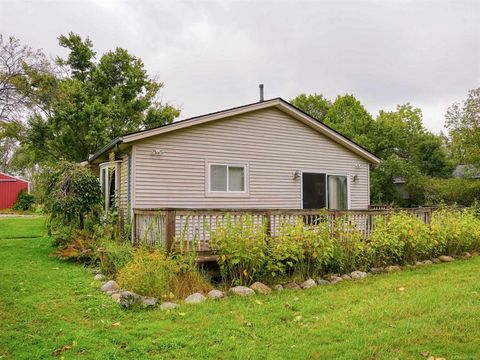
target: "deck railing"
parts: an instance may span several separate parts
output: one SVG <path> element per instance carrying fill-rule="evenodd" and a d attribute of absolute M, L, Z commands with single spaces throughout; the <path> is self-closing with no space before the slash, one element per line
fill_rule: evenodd
<path fill-rule="evenodd" d="M 169 250 L 178 245 L 181 241 L 186 249 L 201 252 L 209 252 L 210 231 L 214 231 L 217 225 L 225 223 L 227 214 L 229 214 L 231 221 L 236 221 L 242 216 L 248 214 L 252 216 L 254 224 L 261 224 L 265 226 L 267 233 L 274 237 L 278 234 L 281 225 L 286 222 L 293 223 L 300 217 L 307 224 L 314 224 L 320 221 L 328 221 L 333 232 L 335 221 L 340 219 L 350 225 L 367 237 L 374 229 L 378 221 L 384 219 L 394 212 L 405 211 L 417 217 L 427 224 L 431 221 L 432 213 L 436 208 L 428 207 L 421 208 L 370 210 L 328 210 L 284 209 L 155 209 L 134 209 L 132 223 L 132 242 L 136 244 L 143 243 L 153 246 L 162 246 Z"/>

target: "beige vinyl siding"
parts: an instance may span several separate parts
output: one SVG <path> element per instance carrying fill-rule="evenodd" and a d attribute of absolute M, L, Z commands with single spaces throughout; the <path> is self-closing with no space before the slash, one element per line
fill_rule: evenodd
<path fill-rule="evenodd" d="M 349 150 L 288 115 L 277 109 L 270 108 L 215 121 L 140 140 L 134 144 L 132 170 L 134 177 L 134 207 L 139 208 L 172 207 L 201 208 L 302 208 L 301 179 L 294 179 L 294 173 L 298 170 L 306 172 L 323 172 L 348 175 L 351 209 L 366 208 L 369 203 L 368 174 L 368 162 Z M 239 196 L 209 197 L 206 193 L 206 161 L 221 163 L 247 163 L 249 170 L 249 196 Z M 151 154 L 154 149 L 163 150 L 163 155 L 159 156 Z M 358 175 L 359 181 L 355 184 L 350 180 L 352 175 Z"/>

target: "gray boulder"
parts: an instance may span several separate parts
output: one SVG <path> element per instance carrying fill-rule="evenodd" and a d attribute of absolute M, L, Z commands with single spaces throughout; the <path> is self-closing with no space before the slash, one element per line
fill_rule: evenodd
<path fill-rule="evenodd" d="M 278 291 L 283 291 L 283 285 L 279 284 L 275 284 L 277 285 L 273 285 L 272 288 L 273 290 Z"/>
<path fill-rule="evenodd" d="M 442 262 L 450 262 L 454 261 L 454 258 L 450 256 L 442 255 L 443 256 L 439 256 L 438 259 Z"/>
<path fill-rule="evenodd" d="M 331 276 L 330 281 L 331 284 L 335 284 L 344 280 L 342 277 L 338 276 Z"/>
<path fill-rule="evenodd" d="M 255 291 L 250 288 L 243 286 L 236 286 L 229 289 L 229 291 L 233 294 L 241 296 L 250 296 L 255 294 Z"/>
<path fill-rule="evenodd" d="M 430 260 L 426 260 L 422 262 L 422 264 L 427 265 L 431 265 L 434 263 Z"/>
<path fill-rule="evenodd" d="M 317 286 L 316 282 L 312 279 L 308 279 L 301 284 L 300 283 L 300 287 L 304 289 L 308 289 Z"/>
<path fill-rule="evenodd" d="M 437 264 L 441 263 L 440 259 L 438 258 L 434 258 L 430 261 L 432 261 L 432 263 Z"/>
<path fill-rule="evenodd" d="M 465 252 L 461 255 L 465 258 L 471 258 L 472 256 L 469 252 Z"/>
<path fill-rule="evenodd" d="M 357 280 L 363 279 L 367 277 L 368 276 L 366 272 L 360 271 L 354 271 L 350 274 L 352 279 Z"/>
<path fill-rule="evenodd" d="M 194 304 L 202 302 L 206 300 L 207 299 L 203 294 L 199 293 L 195 293 L 190 295 L 185 299 L 185 303 L 192 304 Z"/>
<path fill-rule="evenodd" d="M 286 284 L 285 287 L 286 289 L 299 290 L 302 288 L 297 284 L 293 282 L 290 283 Z"/>
<path fill-rule="evenodd" d="M 372 274 L 379 274 L 384 272 L 384 269 L 382 268 L 371 268 L 370 271 Z"/>
<path fill-rule="evenodd" d="M 317 283 L 319 286 L 325 285 L 329 285 L 331 283 L 327 280 L 323 279 L 319 279 L 318 278 Z"/>
<path fill-rule="evenodd" d="M 114 280 L 109 280 L 111 281 L 108 281 L 101 286 L 101 291 L 105 292 L 110 291 L 115 291 L 119 290 L 119 286 L 118 285 Z"/>
<path fill-rule="evenodd" d="M 390 265 L 392 266 L 387 266 L 385 269 L 385 271 L 389 273 L 392 272 L 400 271 L 401 270 L 400 266 L 396 265 Z"/>
<path fill-rule="evenodd" d="M 214 289 L 215 290 L 212 290 L 206 295 L 210 298 L 215 299 L 219 299 L 224 297 L 225 295 L 226 294 L 222 291 Z"/>
<path fill-rule="evenodd" d="M 253 290 L 258 293 L 263 294 L 269 294 L 271 291 L 271 289 L 266 285 L 260 282 L 255 282 L 249 287 Z"/>
<path fill-rule="evenodd" d="M 161 304 L 160 307 L 161 310 L 168 310 L 173 309 L 179 306 L 178 305 L 178 304 L 171 302 L 165 302 Z"/>
<path fill-rule="evenodd" d="M 119 295 L 119 299 L 118 301 L 121 306 L 128 309 L 134 306 L 137 306 L 142 304 L 143 298 L 142 296 L 137 294 L 130 291 L 122 291 Z"/>
<path fill-rule="evenodd" d="M 119 303 L 120 301 L 120 292 L 116 292 L 112 294 L 111 295 L 112 299 L 116 302 Z"/>
<path fill-rule="evenodd" d="M 344 280 L 349 280 L 353 279 L 350 275 L 346 274 L 341 275 L 341 278 Z"/>
<path fill-rule="evenodd" d="M 143 303 L 141 304 L 147 307 L 155 307 L 157 302 L 156 298 L 152 297 L 142 296 L 141 302 Z"/>

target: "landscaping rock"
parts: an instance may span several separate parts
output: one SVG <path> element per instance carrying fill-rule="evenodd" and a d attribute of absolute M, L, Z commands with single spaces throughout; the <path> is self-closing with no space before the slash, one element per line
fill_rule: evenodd
<path fill-rule="evenodd" d="M 465 258 L 471 258 L 472 256 L 469 252 L 465 252 L 461 255 Z"/>
<path fill-rule="evenodd" d="M 107 295 L 111 295 L 115 294 L 120 293 L 124 290 L 120 289 L 118 290 L 110 291 L 106 291 L 105 294 Z"/>
<path fill-rule="evenodd" d="M 330 282 L 324 279 L 319 279 L 318 278 L 317 283 L 319 286 L 325 285 L 329 285 L 330 283 Z"/>
<path fill-rule="evenodd" d="M 215 290 L 212 290 L 206 295 L 210 298 L 215 299 L 219 299 L 224 297 L 225 295 L 226 294 L 222 291 L 214 289 Z"/>
<path fill-rule="evenodd" d="M 111 296 L 114 301 L 118 303 L 120 302 L 120 292 L 116 292 L 111 295 Z"/>
<path fill-rule="evenodd" d="M 384 269 L 382 268 L 371 268 L 370 271 L 372 274 L 379 274 L 384 272 Z"/>
<path fill-rule="evenodd" d="M 338 276 L 333 276 L 329 279 L 331 279 L 330 282 L 331 284 L 335 284 L 339 282 L 343 281 L 343 278 Z"/>
<path fill-rule="evenodd" d="M 430 260 L 426 260 L 422 262 L 422 264 L 427 265 L 431 265 L 434 263 Z"/>
<path fill-rule="evenodd" d="M 263 294 L 269 294 L 271 291 L 271 289 L 266 285 L 260 282 L 255 282 L 249 287 L 253 290 L 258 293 Z"/>
<path fill-rule="evenodd" d="M 110 280 L 103 284 L 101 288 L 101 291 L 105 292 L 110 291 L 114 291 L 119 290 L 119 286 L 118 285 L 114 280 Z"/>
<path fill-rule="evenodd" d="M 454 261 L 454 258 L 450 256 L 442 255 L 443 256 L 439 256 L 438 259 L 442 262 L 450 262 Z"/>
<path fill-rule="evenodd" d="M 353 271 L 351 274 L 351 278 L 355 280 L 358 280 L 363 279 L 367 277 L 367 273 L 362 271 Z"/>
<path fill-rule="evenodd" d="M 424 265 L 424 263 L 420 261 L 416 261 L 415 264 L 416 266 L 420 266 Z"/>
<path fill-rule="evenodd" d="M 341 274 L 341 278 L 344 280 L 352 280 L 352 277 L 351 276 L 347 274 L 343 274 L 342 276 Z"/>
<path fill-rule="evenodd" d="M 283 291 L 284 287 L 283 289 L 283 285 L 279 284 L 275 284 L 277 285 L 273 285 L 272 288 L 273 290 L 278 291 Z"/>
<path fill-rule="evenodd" d="M 399 271 L 401 270 L 400 266 L 396 265 L 390 265 L 392 266 L 387 266 L 385 269 L 385 271 L 389 273 L 392 272 Z"/>
<path fill-rule="evenodd" d="M 301 284 L 300 283 L 300 287 L 304 289 L 308 289 L 317 286 L 316 282 L 312 279 L 308 279 Z"/>
<path fill-rule="evenodd" d="M 441 263 L 440 259 L 436 258 L 434 258 L 430 261 L 432 261 L 432 263 L 437 264 Z"/>
<path fill-rule="evenodd" d="M 142 296 L 141 302 L 142 300 L 142 305 L 146 306 L 147 307 L 155 307 L 157 302 L 156 298 L 152 297 L 150 297 Z"/>
<path fill-rule="evenodd" d="M 250 288 L 243 286 L 237 286 L 229 289 L 229 293 L 230 292 L 236 295 L 243 296 L 250 296 L 255 294 L 255 291 Z"/>
<path fill-rule="evenodd" d="M 286 284 L 285 287 L 287 289 L 295 290 L 299 290 L 302 288 L 299 285 L 293 282 Z"/>
<path fill-rule="evenodd" d="M 195 293 L 190 295 L 185 299 L 185 303 L 192 304 L 194 304 L 202 302 L 206 300 L 207 299 L 203 294 L 199 293 Z"/>
<path fill-rule="evenodd" d="M 105 280 L 105 276 L 103 274 L 99 273 L 94 276 L 94 280 L 101 281 Z"/>
<path fill-rule="evenodd" d="M 161 304 L 160 307 L 161 310 L 168 310 L 173 309 L 179 306 L 178 305 L 178 304 L 171 302 L 165 302 Z"/>
<path fill-rule="evenodd" d="M 119 299 L 118 301 L 121 306 L 127 309 L 137 305 L 141 305 L 142 303 L 143 298 L 142 296 L 137 294 L 130 291 L 122 291 L 119 295 Z"/>

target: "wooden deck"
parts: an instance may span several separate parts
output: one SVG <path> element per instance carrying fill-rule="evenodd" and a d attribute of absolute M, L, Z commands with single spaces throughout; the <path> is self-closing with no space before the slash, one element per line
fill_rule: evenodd
<path fill-rule="evenodd" d="M 199 262 L 208 262 L 217 260 L 215 255 L 211 253 L 209 245 L 210 231 L 225 223 L 227 215 L 235 222 L 244 215 L 248 214 L 252 216 L 254 224 L 263 225 L 268 233 L 273 237 L 277 235 L 281 225 L 285 223 L 294 223 L 299 217 L 307 224 L 313 224 L 327 221 L 330 225 L 333 232 L 335 222 L 341 219 L 362 233 L 367 238 L 370 232 L 375 228 L 378 221 L 386 218 L 396 212 L 404 211 L 417 217 L 426 223 L 430 222 L 431 216 L 435 208 L 431 207 L 422 208 L 394 209 L 342 210 L 308 209 L 150 209 L 133 209 L 132 240 L 134 244 L 143 243 L 153 246 L 160 246 L 165 248 L 169 251 L 174 248 L 182 247 L 188 251 L 197 251 Z"/>

